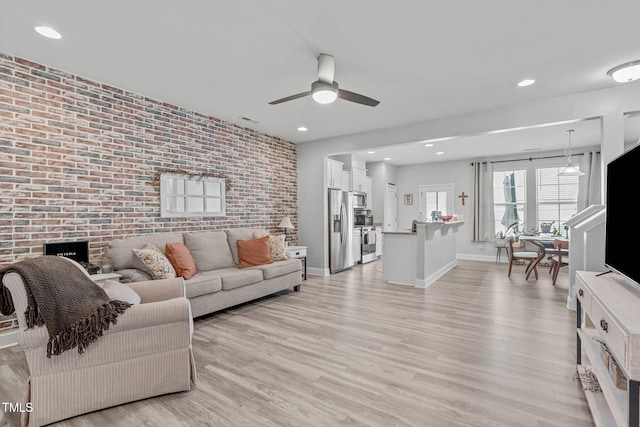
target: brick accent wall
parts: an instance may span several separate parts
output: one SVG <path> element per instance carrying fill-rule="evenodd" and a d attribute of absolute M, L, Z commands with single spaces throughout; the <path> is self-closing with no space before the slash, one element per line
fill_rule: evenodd
<path fill-rule="evenodd" d="M 289 214 L 297 227 L 297 158 L 295 144 L 179 107 L 16 57 L 0 53 L 0 266 L 41 254 L 43 242 L 90 240 L 92 262 L 98 263 L 104 246 L 112 239 L 152 232 L 190 231 L 244 227 L 262 227 L 281 233 L 277 226 L 284 215 Z M 228 180 L 226 217 L 164 218 L 160 216 L 159 184 L 154 183 L 154 175 L 161 169 L 179 169 L 191 173 L 216 173 Z M 298 241 L 294 229 L 288 233 L 290 242 Z"/>

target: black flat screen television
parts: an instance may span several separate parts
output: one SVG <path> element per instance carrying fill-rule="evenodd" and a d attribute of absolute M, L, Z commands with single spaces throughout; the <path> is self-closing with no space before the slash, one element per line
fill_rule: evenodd
<path fill-rule="evenodd" d="M 632 246 L 629 242 L 629 226 L 629 222 L 633 215 L 634 206 L 633 199 L 637 194 L 640 181 L 640 144 L 625 152 L 607 165 L 606 206 L 605 239 L 605 266 L 635 282 L 640 284 L 640 262 Z"/>
<path fill-rule="evenodd" d="M 63 256 L 71 259 L 77 262 L 87 264 L 89 260 L 89 241 L 76 241 L 72 242 L 43 243 L 43 254 L 46 255 Z"/>

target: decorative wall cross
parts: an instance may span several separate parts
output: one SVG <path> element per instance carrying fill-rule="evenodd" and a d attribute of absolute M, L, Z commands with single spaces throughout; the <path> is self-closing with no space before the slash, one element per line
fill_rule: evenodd
<path fill-rule="evenodd" d="M 465 198 L 469 197 L 467 194 L 466 196 L 464 192 L 463 192 L 457 197 L 461 198 L 462 204 L 463 205 L 465 205 Z"/>

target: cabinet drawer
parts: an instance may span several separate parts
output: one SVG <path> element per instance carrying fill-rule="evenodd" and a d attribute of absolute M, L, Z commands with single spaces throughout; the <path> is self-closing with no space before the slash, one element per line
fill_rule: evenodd
<path fill-rule="evenodd" d="M 295 258 L 306 257 L 307 255 L 307 250 L 305 249 L 300 249 L 298 250 L 289 250 L 288 253 L 289 258 Z"/>
<path fill-rule="evenodd" d="M 588 313 L 591 312 L 592 295 L 589 289 L 584 286 L 580 280 L 576 280 L 576 295 L 580 302 L 583 310 Z"/>
<path fill-rule="evenodd" d="M 628 339 L 627 334 L 623 328 L 605 311 L 598 300 L 594 298 L 591 302 L 591 313 L 590 317 L 599 333 L 606 343 L 609 349 L 625 370 L 628 366 L 626 350 L 626 344 Z"/>

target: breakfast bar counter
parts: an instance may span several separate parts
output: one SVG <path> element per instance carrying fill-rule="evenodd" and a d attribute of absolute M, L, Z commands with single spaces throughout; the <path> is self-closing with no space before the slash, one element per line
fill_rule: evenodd
<path fill-rule="evenodd" d="M 384 236 L 383 243 L 383 271 L 388 283 L 406 285 L 425 288 L 434 282 L 448 271 L 457 265 L 456 256 L 456 234 L 464 221 L 450 221 L 448 222 L 425 222 L 416 224 L 416 231 L 383 232 Z"/>

